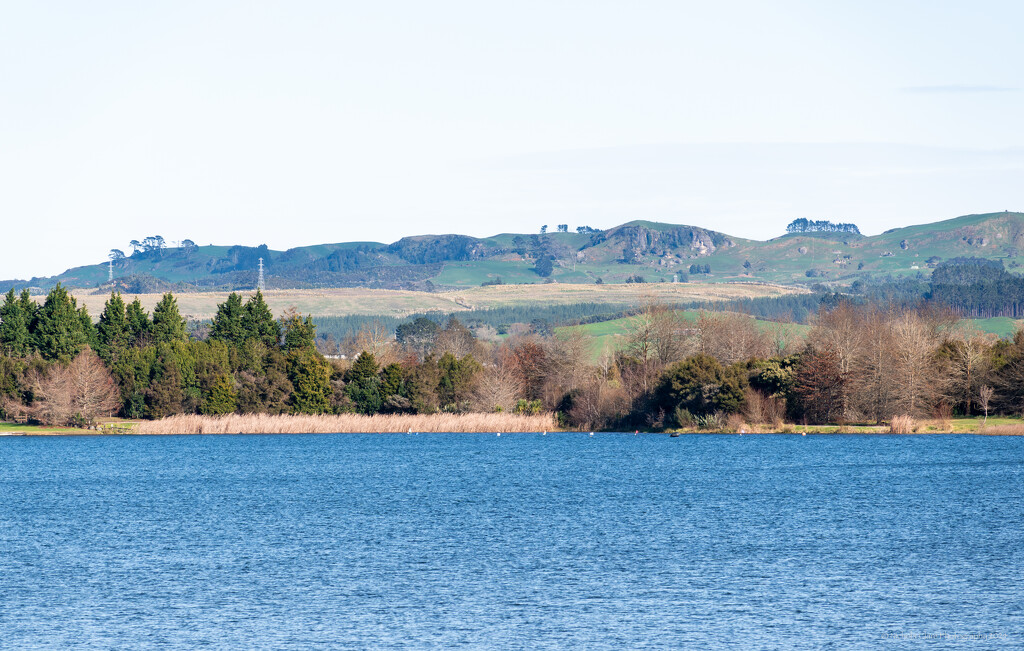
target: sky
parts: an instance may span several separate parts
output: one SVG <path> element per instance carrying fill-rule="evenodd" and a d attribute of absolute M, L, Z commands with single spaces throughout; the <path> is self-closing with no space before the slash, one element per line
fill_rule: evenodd
<path fill-rule="evenodd" d="M 797 217 L 857 223 L 866 234 L 973 213 L 1024 209 L 1024 38 L 1024 4 L 1018 1 L 818 0 L 455 1 L 325 1 L 22 2 L 0 0 L 0 278 L 30 278 L 105 260 L 109 250 L 150 235 L 205 244 L 266 244 L 275 250 L 316 243 L 363 240 L 390 242 L 407 235 L 454 232 L 482 236 L 503 232 L 536 232 L 543 223 L 604 228 L 637 218 L 689 224 L 762 240 L 778 235 Z"/>

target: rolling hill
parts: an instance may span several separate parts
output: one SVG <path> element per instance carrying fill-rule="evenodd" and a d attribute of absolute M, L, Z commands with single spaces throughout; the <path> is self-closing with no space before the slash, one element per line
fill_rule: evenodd
<path fill-rule="evenodd" d="M 1004 212 L 964 216 L 933 223 L 894 229 L 872 237 L 848 232 L 791 233 L 766 241 L 749 240 L 703 227 L 635 220 L 607 230 L 581 228 L 578 232 L 531 234 L 502 233 L 484 239 L 455 234 L 408 236 L 393 243 L 359 242 L 320 244 L 281 251 L 262 246 L 203 246 L 142 248 L 114 262 L 114 283 L 107 283 L 108 265 L 104 263 L 70 269 L 55 277 L 0 281 L 0 289 L 30 286 L 44 291 L 58 282 L 77 289 L 118 289 L 130 293 L 248 289 L 256 284 L 258 259 L 263 258 L 268 288 L 297 289 L 357 287 L 429 291 L 464 288 L 488 283 L 535 284 L 549 279 L 564 284 L 621 283 L 641 277 L 646 282 L 685 280 L 707 282 L 753 282 L 847 285 L 859 279 L 883 276 L 926 276 L 937 263 L 960 255 L 1002 260 L 1008 269 L 1017 270 L 1024 262 L 1024 213 Z"/>

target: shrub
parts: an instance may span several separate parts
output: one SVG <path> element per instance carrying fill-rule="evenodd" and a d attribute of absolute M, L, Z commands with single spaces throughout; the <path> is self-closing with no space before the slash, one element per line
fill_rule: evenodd
<path fill-rule="evenodd" d="M 785 408 L 785 400 L 781 398 L 775 398 L 765 395 L 759 391 L 748 388 L 744 395 L 744 399 L 742 412 L 747 421 L 753 424 L 768 424 L 777 429 L 782 425 Z"/>
<path fill-rule="evenodd" d="M 514 413 L 518 415 L 536 415 L 540 413 L 542 408 L 542 404 L 540 400 L 534 400 L 530 401 L 525 399 L 519 399 L 514 409 Z"/>
<path fill-rule="evenodd" d="M 694 421 L 693 414 L 688 410 L 682 407 L 676 407 L 673 413 L 674 420 L 679 427 L 689 427 L 693 425 Z"/>
<path fill-rule="evenodd" d="M 944 432 L 952 432 L 952 408 L 947 402 L 943 401 L 938 404 L 935 409 L 935 416 L 937 427 Z"/>
<path fill-rule="evenodd" d="M 661 376 L 656 392 L 656 407 L 672 414 L 678 406 L 694 414 L 706 414 L 718 411 L 730 413 L 738 411 L 742 404 L 747 383 L 746 370 L 738 366 L 723 367 L 715 358 L 705 355 L 695 355 L 681 362 L 671 365 Z"/>
<path fill-rule="evenodd" d="M 694 423 L 699 430 L 710 431 L 718 432 L 723 431 L 724 425 L 724 419 L 721 412 L 708 413 L 710 414 L 699 415 L 694 418 Z"/>
<path fill-rule="evenodd" d="M 748 431 L 749 429 L 743 417 L 739 414 L 730 414 L 726 419 L 726 431 L 737 433 L 742 433 Z"/>

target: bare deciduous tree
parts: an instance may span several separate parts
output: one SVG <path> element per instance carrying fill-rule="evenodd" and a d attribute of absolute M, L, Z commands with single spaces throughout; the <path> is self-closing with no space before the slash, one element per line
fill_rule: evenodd
<path fill-rule="evenodd" d="M 759 329 L 755 319 L 747 315 L 735 313 L 715 313 L 702 311 L 698 315 L 695 325 L 695 341 L 694 352 L 714 357 L 724 364 L 730 364 L 750 359 L 768 357 L 772 346 L 766 334 Z"/>
<path fill-rule="evenodd" d="M 474 391 L 471 403 L 473 410 L 486 413 L 497 411 L 512 413 L 518 399 L 523 396 L 523 386 L 517 374 L 512 372 L 503 365 L 488 365 L 480 375 Z"/>
<path fill-rule="evenodd" d="M 383 325 L 380 321 L 375 320 L 369 324 L 361 328 L 356 335 L 351 349 L 354 356 L 363 351 L 371 352 L 382 367 L 398 361 L 398 347 L 391 329 Z"/>
<path fill-rule="evenodd" d="M 994 393 L 994 389 L 986 384 L 979 389 L 979 403 L 983 410 L 985 415 L 983 424 L 987 424 L 987 420 L 989 407 L 989 403 Z"/>
<path fill-rule="evenodd" d="M 29 381 L 35 400 L 27 410 L 32 417 L 48 425 L 93 424 L 98 416 L 113 414 L 119 408 L 119 394 L 113 379 L 99 357 L 90 348 L 86 348 L 68 364 L 52 367 L 47 374 L 34 373 Z"/>

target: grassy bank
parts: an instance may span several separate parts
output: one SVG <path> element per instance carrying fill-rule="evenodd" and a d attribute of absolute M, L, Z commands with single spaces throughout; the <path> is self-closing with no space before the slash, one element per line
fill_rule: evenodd
<path fill-rule="evenodd" d="M 462 433 L 491 432 L 536 432 L 557 430 L 553 414 L 526 416 L 498 413 L 471 413 L 464 414 L 402 415 L 378 415 L 368 416 L 353 414 L 315 416 L 311 415 L 284 415 L 276 416 L 252 414 L 219 416 L 178 415 L 155 421 L 145 421 L 136 425 L 133 434 L 220 434 L 253 433 L 269 434 L 284 433 L 356 433 L 453 432 Z"/>
<path fill-rule="evenodd" d="M 136 421 L 127 421 L 119 419 L 111 419 L 100 423 L 95 429 L 67 427 L 61 427 L 15 423 L 0 422 L 0 436 L 11 435 L 86 435 L 109 434 L 122 434 L 131 433 Z"/>

